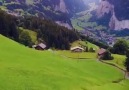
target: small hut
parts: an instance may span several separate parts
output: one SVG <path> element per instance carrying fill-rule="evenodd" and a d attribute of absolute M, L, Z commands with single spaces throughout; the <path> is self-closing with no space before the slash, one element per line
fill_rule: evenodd
<path fill-rule="evenodd" d="M 45 50 L 46 49 L 46 45 L 42 43 L 40 43 L 36 45 L 31 46 L 37 50 Z"/>
<path fill-rule="evenodd" d="M 74 47 L 73 46 L 70 50 L 72 51 L 70 52 L 83 52 L 84 50 L 84 49 L 78 46 Z"/>
<path fill-rule="evenodd" d="M 101 59 L 104 55 L 106 51 L 106 49 L 100 48 L 98 52 L 98 58 Z"/>

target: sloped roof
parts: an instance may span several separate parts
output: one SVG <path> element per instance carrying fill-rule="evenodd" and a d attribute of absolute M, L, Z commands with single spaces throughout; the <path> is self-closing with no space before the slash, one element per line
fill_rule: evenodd
<path fill-rule="evenodd" d="M 46 48 L 46 45 L 42 43 L 41 43 L 36 46 L 39 46 L 44 49 Z"/>
<path fill-rule="evenodd" d="M 106 52 L 106 49 L 101 48 L 98 52 L 99 55 L 100 53 L 100 55 Z"/>
<path fill-rule="evenodd" d="M 84 50 L 84 49 L 78 46 L 74 47 L 73 47 L 69 50 L 73 50 L 78 49 Z"/>
<path fill-rule="evenodd" d="M 34 45 L 31 47 L 36 48 L 38 46 L 42 48 L 43 49 L 47 48 L 46 47 L 46 45 L 42 43 L 41 43 L 37 45 Z"/>

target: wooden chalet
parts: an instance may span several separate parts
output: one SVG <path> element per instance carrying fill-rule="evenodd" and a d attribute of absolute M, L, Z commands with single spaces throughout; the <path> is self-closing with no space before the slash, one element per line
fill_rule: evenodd
<path fill-rule="evenodd" d="M 46 49 L 46 45 L 42 43 L 40 43 L 36 45 L 31 46 L 37 50 L 45 50 Z"/>
<path fill-rule="evenodd" d="M 74 47 L 73 46 L 70 50 L 72 51 L 70 52 L 83 52 L 84 50 L 84 49 L 78 46 Z"/>

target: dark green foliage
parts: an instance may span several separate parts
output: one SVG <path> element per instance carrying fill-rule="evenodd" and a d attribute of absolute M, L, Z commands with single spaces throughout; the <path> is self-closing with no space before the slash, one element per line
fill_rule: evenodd
<path fill-rule="evenodd" d="M 69 49 L 70 47 L 70 43 L 74 41 L 79 39 L 78 35 L 74 30 L 70 30 L 64 27 L 60 26 L 53 22 L 49 20 L 39 18 L 31 16 L 19 17 L 17 17 L 9 15 L 2 11 L 0 11 L 0 34 L 1 34 L 5 36 L 20 42 L 21 43 L 27 46 L 27 45 L 30 46 L 31 44 L 30 36 L 27 33 L 18 31 L 17 27 L 22 27 L 26 29 L 32 30 L 36 32 L 37 32 L 38 36 L 37 38 L 40 38 L 44 40 L 47 45 L 48 48 L 52 47 L 56 49 Z M 20 37 L 19 35 L 20 33 Z"/>
<path fill-rule="evenodd" d="M 114 59 L 110 52 L 110 51 L 107 50 L 103 55 L 102 58 L 102 60 L 113 60 Z"/>
<path fill-rule="evenodd" d="M 94 48 L 90 47 L 89 52 L 95 52 Z"/>
<path fill-rule="evenodd" d="M 46 43 L 48 48 L 50 47 L 54 47 L 56 49 L 69 49 L 70 47 L 70 45 L 69 44 L 74 41 L 79 39 L 77 34 L 74 30 L 70 30 L 64 27 L 60 26 L 53 22 L 52 21 L 39 18 L 35 17 L 27 17 L 20 19 L 20 20 L 18 25 L 25 28 L 35 31 L 38 33 L 38 38 L 42 38 Z"/>
<path fill-rule="evenodd" d="M 79 34 L 79 35 L 82 41 L 83 39 L 85 42 L 85 40 L 90 42 L 102 48 L 106 48 L 105 49 L 109 48 L 109 46 L 105 44 L 95 40 L 87 36 L 86 36 Z"/>
<path fill-rule="evenodd" d="M 125 55 L 126 53 L 127 48 L 128 50 L 128 45 L 126 41 L 124 40 L 119 40 L 114 44 L 113 48 L 112 52 L 113 50 L 113 53 L 118 54 Z"/>
<path fill-rule="evenodd" d="M 7 14 L 3 11 L 0 10 L 0 34 L 1 34 L 10 38 L 14 40 L 18 41 L 19 33 L 18 35 L 18 30 L 17 30 L 15 22 L 16 18 L 13 16 Z"/>
<path fill-rule="evenodd" d="M 126 69 L 129 73 L 129 56 L 126 60 L 125 64 L 126 68 Z"/>
<path fill-rule="evenodd" d="M 85 52 L 86 52 L 90 51 L 88 50 L 88 46 L 85 47 Z"/>
<path fill-rule="evenodd" d="M 109 47 L 107 50 L 111 52 L 112 54 L 113 52 L 113 47 Z"/>
<path fill-rule="evenodd" d="M 126 58 L 127 56 L 125 63 L 126 68 L 129 73 L 129 50 L 127 50 L 126 53 Z"/>
<path fill-rule="evenodd" d="M 16 9 L 20 9 L 24 11 L 20 14 L 25 15 L 29 14 L 34 15 L 38 14 L 37 15 L 38 17 L 42 17 L 56 21 L 62 21 L 67 22 L 70 24 L 71 22 L 69 23 L 70 19 L 70 17 L 72 17 L 74 13 L 76 13 L 82 11 L 86 9 L 85 5 L 82 0 L 64 0 L 64 4 L 66 5 L 66 8 L 64 7 L 65 12 L 64 12 L 61 10 L 59 10 L 55 9 L 55 6 L 59 5 L 60 1 L 60 0 L 0 0 L 1 3 L 0 4 L 1 5 L 4 7 L 5 7 L 10 11 L 16 11 Z M 27 1 L 32 3 L 28 4 L 27 4 Z M 3 5 L 2 1 L 5 2 Z M 66 12 L 68 11 L 69 13 Z M 11 2 L 13 1 L 13 3 Z"/>
<path fill-rule="evenodd" d="M 19 41 L 20 43 L 25 45 L 26 46 L 32 47 L 30 46 L 32 46 L 32 42 L 31 37 L 30 37 L 28 32 L 24 31 L 22 31 L 19 36 Z"/>

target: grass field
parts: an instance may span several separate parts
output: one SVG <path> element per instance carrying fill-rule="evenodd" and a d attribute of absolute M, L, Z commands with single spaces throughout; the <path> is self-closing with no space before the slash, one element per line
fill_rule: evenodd
<path fill-rule="evenodd" d="M 0 35 L 0 86 L 0 90 L 129 90 L 129 82 L 128 80 L 124 80 L 118 83 L 113 83 L 113 81 L 116 81 L 122 78 L 123 78 L 123 74 L 118 70 L 115 68 L 108 65 L 106 65 L 100 62 L 98 62 L 94 59 L 80 61 L 78 62 L 74 59 L 70 59 L 59 55 L 55 52 L 51 51 L 38 51 L 31 49 L 25 47 L 19 44 Z"/>
<path fill-rule="evenodd" d="M 74 19 L 71 20 L 71 21 L 74 28 L 78 30 L 85 30 L 83 28 L 78 25 L 78 20 Z"/>
<path fill-rule="evenodd" d="M 79 46 L 84 45 L 82 46 L 87 46 L 89 48 L 87 49 L 94 48 L 96 51 L 100 48 L 98 46 L 87 41 L 82 41 L 78 40 L 74 42 L 71 44 L 71 47 Z"/>
<path fill-rule="evenodd" d="M 64 50 L 64 51 L 59 50 L 55 52 L 57 52 L 57 54 L 71 58 L 76 59 L 78 58 L 83 59 L 97 59 L 97 52 L 94 53 L 90 52 L 74 53 L 74 52 Z M 126 56 L 114 54 L 112 56 L 115 58 L 112 60 L 108 60 L 104 61 L 115 65 L 123 69 L 125 69 L 124 63 L 126 58 Z"/>
<path fill-rule="evenodd" d="M 59 55 L 65 56 L 71 58 L 78 59 L 76 58 L 81 58 L 84 59 L 82 58 L 88 59 L 92 59 L 96 60 L 97 56 L 97 54 L 96 53 L 88 52 L 76 53 L 69 51 L 65 50 L 63 51 L 59 50 L 55 52 Z"/>
<path fill-rule="evenodd" d="M 124 63 L 126 58 L 126 56 L 121 55 L 113 54 L 114 59 L 113 60 L 105 61 L 113 64 L 114 64 L 120 67 L 121 68 L 125 69 Z"/>

